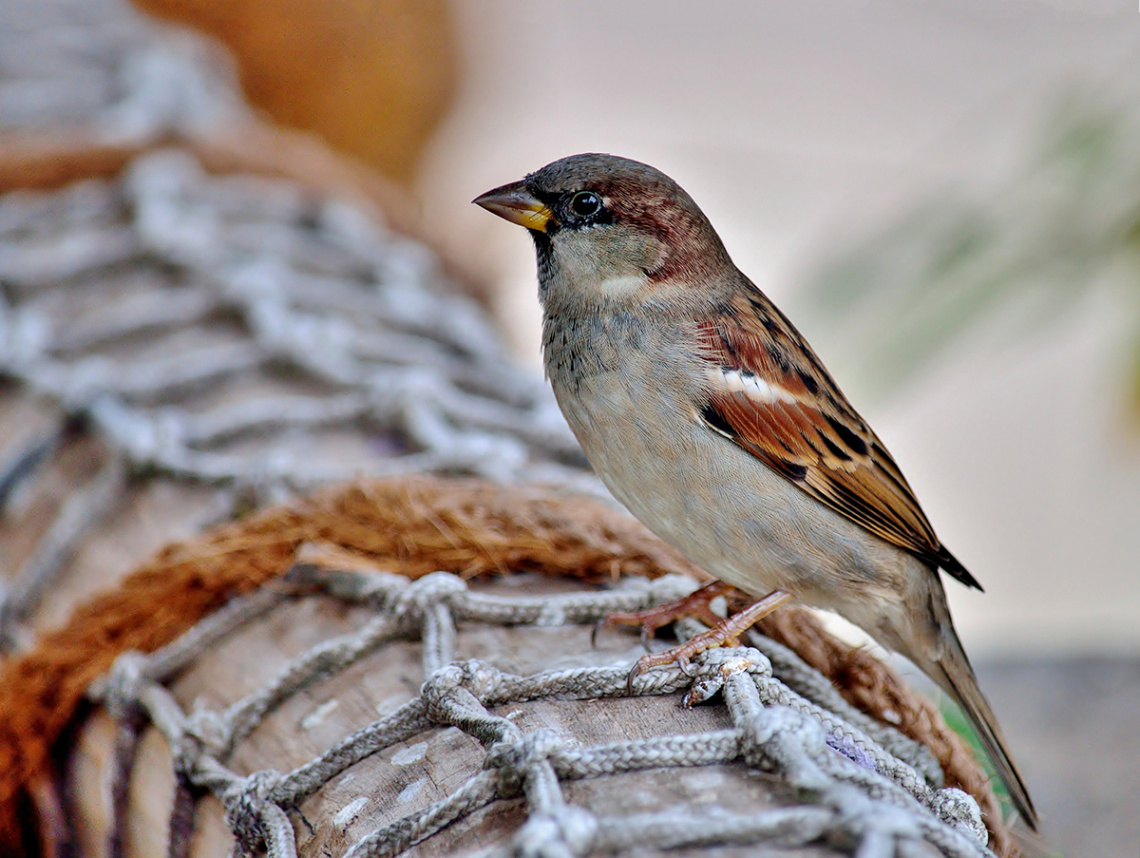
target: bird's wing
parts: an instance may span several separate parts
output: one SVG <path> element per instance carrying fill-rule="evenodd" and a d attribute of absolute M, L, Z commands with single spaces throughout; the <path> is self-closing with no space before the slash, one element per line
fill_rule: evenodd
<path fill-rule="evenodd" d="M 755 287 L 722 307 L 718 316 L 700 323 L 697 329 L 703 356 L 707 362 L 708 399 L 701 416 L 707 426 L 740 446 L 818 500 L 878 536 L 946 572 L 968 586 L 982 589 L 976 580 L 939 541 L 911 489 L 889 452 L 849 403 L 796 329 Z"/>

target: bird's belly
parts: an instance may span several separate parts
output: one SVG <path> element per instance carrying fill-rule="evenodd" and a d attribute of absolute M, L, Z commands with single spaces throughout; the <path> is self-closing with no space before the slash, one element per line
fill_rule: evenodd
<path fill-rule="evenodd" d="M 619 500 L 652 531 L 711 574 L 757 597 L 784 588 L 809 604 L 849 614 L 852 600 L 901 600 L 905 588 L 904 553 L 811 498 L 791 482 L 730 441 L 710 430 L 693 415 L 681 432 L 658 429 L 658 415 L 644 403 L 628 402 L 619 380 L 599 390 L 580 390 L 575 402 L 564 411 L 596 473 Z M 683 409 L 666 401 L 660 407 Z"/>

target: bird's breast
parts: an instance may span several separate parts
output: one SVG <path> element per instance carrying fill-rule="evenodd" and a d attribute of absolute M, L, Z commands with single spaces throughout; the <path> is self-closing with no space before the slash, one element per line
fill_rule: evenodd
<path fill-rule="evenodd" d="M 643 354 L 656 349 L 660 336 L 648 328 L 644 321 L 627 312 L 587 313 L 567 312 L 548 308 L 544 317 L 543 352 L 547 374 L 556 388 L 576 388 L 587 382 L 598 388 L 604 388 L 613 377 L 626 375 L 626 366 L 637 364 Z"/>
<path fill-rule="evenodd" d="M 833 608 L 874 591 L 893 591 L 901 552 L 822 505 L 741 448 L 710 430 L 699 418 L 699 373 L 670 356 L 651 331 L 642 330 L 637 348 L 629 328 L 621 325 L 602 337 L 578 337 L 571 330 L 563 344 L 560 330 L 548 343 L 547 366 L 556 397 L 595 472 L 622 503 L 651 530 L 711 574 L 759 597 L 776 588 L 788 589 L 810 603 Z M 587 339 L 590 347 L 575 348 Z"/>

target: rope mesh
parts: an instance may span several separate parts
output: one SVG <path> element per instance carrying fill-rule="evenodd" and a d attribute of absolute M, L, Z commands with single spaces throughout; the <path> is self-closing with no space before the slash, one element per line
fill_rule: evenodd
<path fill-rule="evenodd" d="M 360 760 L 444 726 L 454 726 L 475 738 L 485 749 L 484 763 L 458 790 L 420 811 L 363 834 L 344 854 L 357 858 L 395 855 L 495 801 L 522 797 L 527 819 L 511 838 L 512 852 L 525 855 L 579 855 L 616 852 L 632 847 L 678 848 L 717 843 L 803 845 L 820 842 L 850 843 L 859 856 L 902 855 L 903 843 L 925 841 L 950 856 L 984 856 L 987 833 L 975 801 L 959 789 L 934 787 L 929 775 L 939 772 L 927 748 L 860 714 L 847 721 L 831 711 L 837 695 L 782 646 L 755 633 L 752 648 L 716 649 L 699 658 L 690 677 L 674 667 L 646 673 L 635 680 L 636 695 L 667 695 L 700 683 L 704 697 L 720 694 L 731 718 L 731 729 L 583 747 L 548 730 L 524 731 L 494 708 L 549 698 L 604 698 L 624 695 L 629 663 L 511 675 L 480 659 L 455 660 L 456 623 L 549 624 L 554 615 L 592 623 L 614 609 L 634 609 L 690 591 L 693 581 L 669 576 L 645 586 L 598 593 L 512 597 L 475 592 L 461 577 L 437 571 L 415 581 L 380 571 L 343 571 L 307 563 L 296 566 L 287 578 L 303 596 L 268 590 L 237 600 L 152 656 L 125 653 L 89 693 L 115 715 L 123 729 L 138 733 L 147 717 L 171 743 L 182 790 L 207 789 L 220 800 L 243 855 L 265 849 L 272 857 L 297 855 L 289 812 Z M 349 736 L 312 761 L 287 773 L 263 770 L 243 775 L 226 765 L 234 747 L 291 694 L 327 679 L 391 642 L 421 639 L 423 682 L 419 695 L 386 717 Z M 256 691 L 220 710 L 198 709 L 187 715 L 163 684 L 211 645 L 288 598 L 307 598 L 317 593 L 368 605 L 375 616 L 359 630 L 306 651 Z M 568 803 L 564 783 L 650 768 L 708 766 L 736 761 L 782 777 L 803 804 L 752 813 L 679 814 L 672 809 L 631 819 Z M 186 835 L 172 831 L 172 843 Z"/>
<path fill-rule="evenodd" d="M 0 637 L 13 642 L 81 538 L 120 505 L 128 474 L 156 474 L 220 487 L 209 517 L 221 520 L 244 507 L 356 476 L 432 471 L 483 475 L 501 482 L 542 479 L 602 495 L 542 380 L 511 366 L 493 329 L 472 301 L 456 293 L 422 247 L 376 226 L 350 205 L 283 180 L 207 175 L 188 151 L 164 150 L 138 157 L 120 180 L 93 180 L 52 194 L 10 194 L 0 197 L 0 243 L 20 249 L 0 256 L 0 280 L 8 287 L 0 302 L 0 372 L 59 409 L 1 462 L 0 486 L 14 491 L 44 457 L 64 448 L 68 428 L 81 418 L 106 445 L 97 470 L 75 491 L 6 593 L 0 615 Z M 43 212 L 56 209 L 70 213 L 64 225 Z"/>

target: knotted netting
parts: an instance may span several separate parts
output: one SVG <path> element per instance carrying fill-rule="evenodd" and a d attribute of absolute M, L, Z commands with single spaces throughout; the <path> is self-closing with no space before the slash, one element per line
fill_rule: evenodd
<path fill-rule="evenodd" d="M 500 480 L 545 479 L 601 493 L 542 380 L 511 365 L 493 329 L 472 300 L 454 292 L 427 249 L 383 229 L 346 201 L 319 195 L 295 183 L 251 176 L 209 176 L 187 150 L 160 150 L 138 157 L 119 179 L 89 180 L 54 193 L 13 193 L 0 198 L 0 275 L 7 288 L 0 306 L 0 369 L 35 397 L 7 449 L 0 486 L 12 487 L 63 442 L 81 420 L 104 444 L 7 594 L 0 632 L 11 638 L 11 625 L 29 613 L 68 556 L 67 546 L 117 507 L 127 474 L 152 473 L 220 489 L 205 517 L 223 518 L 239 506 L 366 473 L 461 472 Z"/>
<path fill-rule="evenodd" d="M 16 4 L 33 19 L 52 9 L 83 15 L 54 36 L 19 26 L 23 56 L 61 54 L 78 69 L 99 55 L 103 84 L 84 101 L 53 101 L 53 117 L 33 123 L 0 111 L 0 129 L 78 122 L 105 139 L 135 141 L 141 154 L 46 190 L 16 190 L 0 195 L 0 430 L 0 524 L 7 563 L 0 623 L 0 837 L 85 855 L 194 854 L 350 855 L 476 853 L 575 855 L 639 850 L 780 848 L 788 854 L 985 855 L 987 835 L 970 789 L 985 805 L 998 849 L 1007 848 L 990 792 L 959 740 L 876 660 L 829 637 L 808 613 L 784 609 L 763 623 L 746 648 L 714 651 L 695 662 L 693 677 L 669 667 L 641 676 L 626 697 L 626 672 L 640 651 L 630 634 L 590 631 L 608 611 L 636 609 L 691 590 L 696 571 L 604 499 L 541 379 L 512 365 L 479 305 L 460 294 L 429 249 L 387 228 L 352 201 L 307 184 L 248 173 L 215 175 L 189 149 L 144 142 L 185 126 L 242 114 L 239 100 L 193 59 L 117 4 Z M 348 486 L 251 514 L 251 510 L 346 480 Z M 478 483 L 405 476 L 427 474 L 480 476 Z M 700 705 L 684 710 L 679 701 L 694 686 Z"/>
<path fill-rule="evenodd" d="M 852 707 L 790 649 L 757 634 L 752 647 L 713 650 L 688 677 L 675 667 L 638 677 L 637 695 L 667 695 L 699 684 L 703 698 L 721 694 L 728 717 L 723 728 L 698 732 L 645 731 L 646 736 L 601 744 L 588 744 L 571 731 L 529 726 L 523 710 L 506 708 L 544 700 L 615 698 L 625 694 L 629 663 L 596 664 L 598 655 L 586 652 L 578 665 L 518 673 L 499 668 L 494 657 L 458 659 L 457 623 L 520 627 L 594 623 L 610 611 L 638 607 L 691 590 L 692 582 L 665 577 L 652 585 L 603 592 L 508 596 L 478 592 L 454 574 L 437 572 L 415 581 L 381 571 L 344 570 L 301 562 L 286 581 L 370 609 L 370 618 L 359 630 L 318 643 L 284 666 L 269 682 L 222 708 L 185 711 L 163 685 L 212 643 L 292 597 L 274 589 L 235 601 L 150 657 L 125 653 L 92 692 L 123 724 L 152 722 L 169 741 L 186 803 L 193 788 L 207 789 L 221 801 L 241 853 L 297 854 L 298 839 L 308 850 L 352 829 L 346 856 L 393 856 L 501 800 L 523 799 L 526 819 L 500 846 L 505 854 L 576 855 L 723 844 L 764 844 L 795 848 L 823 842 L 849 847 L 862 856 L 913 854 L 918 843 L 931 844 L 947 856 L 985 855 L 986 831 L 975 802 L 960 790 L 934 788 L 942 776 L 929 750 Z M 315 758 L 285 773 L 270 768 L 241 774 L 228 764 L 235 748 L 269 713 L 302 690 L 323 682 L 368 656 L 380 656 L 393 640 L 419 638 L 423 681 L 418 694 L 388 715 L 341 739 Z M 620 813 L 622 803 L 593 808 L 567 800 L 566 783 L 652 769 L 722 768 L 735 763 L 776 776 L 807 802 L 742 811 L 704 804 Z M 422 793 L 441 790 L 428 774 L 410 781 L 387 800 L 350 785 L 329 824 L 310 824 L 300 836 L 290 814 L 356 764 L 385 751 L 393 771 L 424 761 L 435 744 L 454 742 L 439 731 L 456 727 L 482 748 L 459 787 L 411 812 L 399 812 Z M 174 812 L 172 842 L 188 842 L 190 813 Z M 116 759 L 124 778 L 134 735 L 128 728 Z M 309 711 L 310 723 L 337 700 L 332 696 Z M 722 773 L 715 784 L 728 788 L 734 778 Z"/>

